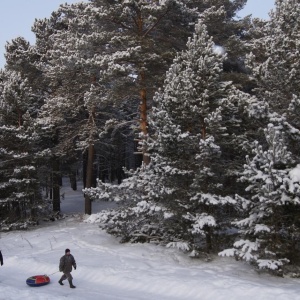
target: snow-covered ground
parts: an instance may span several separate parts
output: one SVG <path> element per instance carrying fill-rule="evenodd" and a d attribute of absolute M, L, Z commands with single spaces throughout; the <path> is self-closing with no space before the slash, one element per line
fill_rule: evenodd
<path fill-rule="evenodd" d="M 46 223 L 37 228 L 31 230 L 0 233 L 0 245 L 4 258 L 4 264 L 0 269 L 0 300 L 60 300 L 64 299 L 83 300 L 203 300 L 300 300 L 300 279 L 272 277 L 266 274 L 258 274 L 245 263 L 238 263 L 228 258 L 216 257 L 211 263 L 192 259 L 174 249 L 169 249 L 149 244 L 121 244 L 113 237 L 100 230 L 97 224 L 86 222 L 87 216 L 82 215 L 84 204 L 81 192 L 73 191 L 66 187 L 61 191 L 65 193 L 62 202 L 62 211 L 69 216 L 59 221 Z M 61 275 L 58 271 L 58 263 L 66 248 L 70 248 L 77 262 L 77 269 L 72 272 L 77 289 L 70 289 L 66 282 L 64 286 L 59 286 L 58 281 Z M 30 287 L 26 285 L 26 279 L 31 275 L 48 274 L 52 283 L 39 287 Z M 93 204 L 93 211 L 96 212 L 112 204 L 108 203 Z"/>

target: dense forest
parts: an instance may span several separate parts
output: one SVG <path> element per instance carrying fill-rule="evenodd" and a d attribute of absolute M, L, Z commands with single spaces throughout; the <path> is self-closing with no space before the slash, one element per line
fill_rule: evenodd
<path fill-rule="evenodd" d="M 19 229 L 60 212 L 60 189 L 62 177 L 69 176 L 72 189 L 77 190 L 76 182 L 81 179 L 84 183 L 85 213 L 92 214 L 92 202 L 97 200 L 116 201 L 118 208 L 100 213 L 101 228 L 118 237 L 123 242 L 150 242 L 180 249 L 193 257 L 201 257 L 216 253 L 248 261 L 258 268 L 281 274 L 289 268 L 300 268 L 300 5 L 299 0 L 276 0 L 268 21 L 249 17 L 239 18 L 238 14 L 248 0 L 90 0 L 85 3 L 62 5 L 46 19 L 37 19 L 32 26 L 37 41 L 33 46 L 20 36 L 6 44 L 6 65 L 0 72 L 0 228 Z"/>

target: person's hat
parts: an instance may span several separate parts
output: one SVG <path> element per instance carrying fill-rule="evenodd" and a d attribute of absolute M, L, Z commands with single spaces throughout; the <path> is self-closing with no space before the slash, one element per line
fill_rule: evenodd
<path fill-rule="evenodd" d="M 66 249 L 65 252 L 66 253 L 70 252 L 70 249 Z"/>

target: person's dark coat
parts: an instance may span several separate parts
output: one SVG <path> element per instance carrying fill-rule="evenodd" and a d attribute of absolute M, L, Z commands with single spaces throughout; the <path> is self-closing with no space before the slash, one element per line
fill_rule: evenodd
<path fill-rule="evenodd" d="M 1 267 L 3 264 L 3 257 L 1 251 L 0 252 L 0 261 Z"/>
<path fill-rule="evenodd" d="M 68 254 L 70 255 L 66 254 L 65 255 L 61 257 L 59 267 L 59 271 L 64 273 L 70 273 L 72 270 L 72 265 L 76 270 L 76 262 L 73 256 L 74 255 Z"/>

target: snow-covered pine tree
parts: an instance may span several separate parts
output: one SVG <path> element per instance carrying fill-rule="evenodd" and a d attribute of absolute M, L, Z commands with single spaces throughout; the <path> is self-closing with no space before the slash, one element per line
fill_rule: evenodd
<path fill-rule="evenodd" d="M 153 109 L 151 124 L 155 133 L 148 146 L 151 151 L 152 164 L 156 175 L 156 183 L 161 189 L 157 189 L 155 200 L 165 207 L 169 215 L 164 225 L 167 231 L 173 231 L 173 240 L 170 245 L 182 245 L 186 242 L 185 248 L 197 251 L 201 248 L 210 251 L 216 244 L 212 241 L 213 231 L 218 225 L 218 211 L 221 207 L 234 202 L 231 197 L 222 197 L 222 184 L 227 171 L 219 172 L 225 157 L 222 153 L 222 143 L 234 138 L 228 134 L 226 120 L 222 114 L 230 111 L 233 118 L 235 112 L 233 99 L 236 97 L 230 83 L 222 81 L 223 62 L 225 57 L 214 50 L 214 44 L 208 34 L 205 26 L 201 21 L 196 25 L 194 34 L 187 44 L 187 50 L 182 52 L 174 61 L 166 76 L 165 84 L 161 92 L 156 95 L 155 100 L 158 106 Z"/>
<path fill-rule="evenodd" d="M 104 1 L 91 1 L 91 3 L 80 3 L 72 5 L 64 5 L 54 12 L 49 20 L 37 20 L 33 28 L 37 38 L 37 52 L 41 54 L 40 61 L 41 70 L 46 73 L 51 82 L 51 94 L 48 98 L 63 99 L 63 105 L 52 105 L 62 101 L 50 100 L 52 108 L 73 107 L 72 125 L 68 129 L 75 127 L 75 131 L 65 130 L 60 131 L 68 134 L 64 141 L 73 141 L 69 136 L 86 137 L 90 134 L 76 134 L 76 130 L 83 127 L 78 125 L 84 115 L 81 112 L 86 110 L 83 104 L 84 93 L 89 91 L 91 83 L 102 86 L 110 89 L 109 99 L 120 106 L 120 102 L 125 103 L 122 107 L 126 107 L 126 122 L 131 114 L 131 123 L 135 118 L 136 108 L 140 97 L 142 101 L 140 109 L 142 132 L 147 133 L 147 99 L 151 99 L 153 92 L 159 85 L 164 74 L 176 51 L 182 49 L 193 28 L 192 23 L 199 17 L 199 12 L 212 4 L 219 8 L 225 3 L 230 17 L 221 9 L 207 21 L 211 23 L 211 28 L 215 28 L 214 21 L 224 19 L 228 20 L 233 16 L 233 12 L 243 6 L 244 0 L 234 2 L 226 0 L 207 3 L 192 1 L 185 3 L 178 1 L 163 1 L 158 3 L 154 1 L 123 1 L 116 3 Z M 91 158 L 93 155 L 95 138 L 88 147 Z M 125 115 L 114 111 L 116 120 Z M 93 119 L 93 113 L 88 113 L 88 119 Z M 76 115 L 73 110 L 80 111 L 80 116 Z M 74 85 L 75 78 L 79 78 L 78 84 Z M 99 108 L 94 108 L 97 116 Z M 77 106 L 74 110 L 74 98 Z M 90 176 L 92 170 L 88 168 Z"/>
<path fill-rule="evenodd" d="M 244 219 L 239 220 L 234 223 L 240 228 L 240 240 L 235 241 L 233 249 L 225 250 L 219 254 L 225 256 L 234 256 L 239 259 L 243 259 L 252 263 L 260 269 L 268 269 L 278 274 L 282 274 L 282 266 L 293 258 L 296 244 L 299 238 L 299 234 L 295 228 L 298 222 L 294 216 L 299 215 L 300 203 L 299 198 L 300 195 L 299 182 L 294 182 L 291 173 L 293 163 L 292 154 L 288 151 L 284 141 L 284 136 L 278 127 L 276 128 L 273 124 L 269 124 L 265 131 L 266 147 L 257 143 L 253 146 L 252 155 L 247 157 L 247 162 L 244 167 L 244 171 L 240 180 L 248 183 L 247 190 L 250 196 L 246 198 L 237 196 L 238 205 L 243 213 L 247 212 Z"/>
<path fill-rule="evenodd" d="M 23 37 L 19 37 L 6 44 L 6 51 L 5 55 L 6 59 L 6 69 L 11 71 L 18 72 L 22 78 L 27 80 L 27 84 L 30 84 L 31 92 L 31 103 L 24 102 L 31 118 L 35 118 L 36 122 L 35 121 L 34 129 L 39 138 L 36 142 L 36 152 L 40 151 L 39 156 L 39 183 L 41 187 L 45 187 L 50 193 L 46 192 L 46 196 L 51 195 L 54 211 L 60 211 L 60 195 L 59 188 L 60 180 L 59 163 L 49 148 L 53 148 L 53 144 L 55 144 L 55 135 L 53 132 L 53 125 L 45 124 L 45 122 L 41 122 L 39 117 L 41 108 L 46 98 L 48 98 L 52 91 L 49 84 L 49 80 L 44 75 L 40 67 L 41 62 L 45 60 L 45 53 L 48 48 L 45 43 L 42 48 L 31 46 Z"/>
<path fill-rule="evenodd" d="M 128 177 L 119 184 L 104 183 L 99 179 L 96 188 L 87 189 L 83 190 L 93 199 L 96 200 L 115 201 L 117 204 L 117 208 L 101 212 L 96 215 L 101 228 L 105 229 L 107 232 L 120 238 L 120 242 L 148 242 L 165 244 L 165 242 L 168 238 L 169 233 L 165 231 L 163 224 L 164 217 L 167 213 L 164 207 L 152 199 L 156 189 L 159 189 L 155 172 L 149 167 L 144 168 L 139 168 L 135 170 L 125 171 Z"/>
<path fill-rule="evenodd" d="M 299 50 L 300 28 L 300 4 L 298 1 L 278 0 L 275 3 L 275 9 L 270 14 L 270 20 L 260 25 L 258 35 L 253 31 L 254 38 L 251 42 L 250 50 L 252 51 L 248 58 L 248 62 L 253 71 L 253 75 L 257 85 L 255 92 L 258 98 L 263 100 L 268 103 L 270 113 L 269 117 L 272 123 L 277 124 L 281 124 L 284 128 L 285 140 L 289 149 L 293 154 L 295 159 L 299 162 L 299 156 L 298 145 L 300 141 L 300 117 L 298 112 L 300 107 L 300 89 L 298 83 L 300 79 L 300 54 Z"/>
<path fill-rule="evenodd" d="M 300 54 L 299 50 L 300 28 L 300 5 L 299 1 L 293 1 L 279 0 L 275 2 L 275 8 L 270 15 L 270 21 L 266 23 L 262 31 L 265 37 L 258 41 L 259 45 L 260 53 L 265 53 L 265 59 L 263 60 L 259 57 L 259 53 L 253 48 L 253 55 L 249 56 L 249 61 L 254 70 L 253 73 L 257 83 L 257 87 L 256 91 L 258 98 L 263 99 L 268 103 L 270 112 L 269 117 L 270 121 L 281 128 L 287 148 L 291 153 L 295 167 L 300 161 L 299 147 L 300 137 L 300 118 L 299 114 L 300 104 L 300 90 L 298 82 L 300 81 Z M 297 245 L 300 233 L 298 220 L 299 218 L 299 209 L 296 205 L 291 207 L 285 212 L 291 222 L 289 228 L 289 239 L 294 243 L 286 243 L 289 247 L 286 255 L 292 263 L 299 265 L 300 260 L 299 251 Z"/>
<path fill-rule="evenodd" d="M 30 112 L 34 114 L 34 95 L 31 89 L 29 82 L 18 73 L 6 70 L 1 75 L 0 102 L 0 139 L 1 143 L 0 152 L 0 184 L 1 222 L 0 226 L 22 228 L 29 221 L 38 221 L 38 208 L 43 206 L 42 197 L 38 177 L 37 161 L 38 157 L 37 145 L 38 137 L 35 132 L 32 120 L 30 116 Z M 13 225 L 9 224 L 16 223 Z"/>
<path fill-rule="evenodd" d="M 212 39 L 207 33 L 206 26 L 200 21 L 196 26 L 195 33 L 187 44 L 187 49 L 178 55 L 167 73 L 165 83 L 161 91 L 154 98 L 155 105 L 150 120 L 151 137 L 146 141 L 151 157 L 151 163 L 134 173 L 119 186 L 113 186 L 99 182 L 97 188 L 87 191 L 94 198 L 115 198 L 124 202 L 117 211 L 100 214 L 101 221 L 109 232 L 122 236 L 126 240 L 133 241 L 139 239 L 150 240 L 154 236 L 157 241 L 186 250 L 193 251 L 194 256 L 199 249 L 209 250 L 217 246 L 213 238 L 213 230 L 219 226 L 223 208 L 234 203 L 233 199 L 224 192 L 223 184 L 237 167 L 228 159 L 229 153 L 222 153 L 224 147 L 229 152 L 228 144 L 234 144 L 237 149 L 240 143 L 237 137 L 240 125 L 239 116 L 239 105 L 245 106 L 246 100 L 253 99 L 234 89 L 230 83 L 222 80 L 223 63 L 225 56 L 215 51 Z M 235 194 L 233 188 L 230 193 Z"/>
<path fill-rule="evenodd" d="M 235 243 L 236 249 L 231 253 L 253 262 L 259 267 L 274 270 L 278 273 L 282 272 L 283 262 L 289 260 L 294 264 L 299 262 L 297 244 L 299 240 L 299 191 L 292 184 L 289 175 L 290 169 L 299 163 L 299 153 L 298 149 L 299 139 L 299 106 L 299 64 L 299 30 L 300 4 L 296 1 L 279 0 L 275 2 L 276 8 L 270 15 L 270 21 L 264 22 L 256 20 L 257 29 L 252 32 L 254 38 L 249 44 L 252 51 L 248 58 L 248 64 L 252 68 L 256 86 L 254 90 L 259 102 L 266 103 L 265 123 L 275 124 L 267 129 L 266 139 L 260 139 L 255 148 L 257 152 L 255 157 L 248 160 L 248 167 L 243 171 L 249 175 L 242 178 L 250 183 L 246 193 L 250 193 L 251 199 L 245 194 L 237 196 L 244 206 L 247 218 L 236 223 L 244 227 L 242 241 Z"/>
<path fill-rule="evenodd" d="M 210 8 L 215 11 L 202 16 L 220 44 L 227 46 L 228 37 L 240 33 L 239 21 L 233 21 L 233 17 L 236 11 L 242 8 L 246 1 L 242 0 L 232 1 L 227 0 L 187 1 L 175 1 L 171 0 L 163 1 L 122 1 L 114 2 L 103 0 L 92 0 L 85 10 L 90 24 L 93 24 L 94 28 L 91 32 L 90 39 L 85 35 L 81 42 L 76 44 L 83 50 L 90 49 L 98 46 L 98 52 L 87 61 L 99 67 L 102 75 L 109 76 L 111 90 L 114 92 L 114 99 L 123 101 L 128 98 L 132 101 L 140 101 L 139 111 L 140 129 L 143 135 L 147 136 L 147 116 L 153 94 L 163 82 L 164 75 L 176 53 L 184 48 L 187 39 L 192 33 L 194 24 L 200 15 L 205 9 Z M 148 156 L 144 155 L 144 161 L 150 162 Z M 106 40 L 103 45 L 103 36 Z M 77 32 L 75 38 L 79 38 Z M 145 154 L 145 149 L 141 152 Z"/>
<path fill-rule="evenodd" d="M 90 48 L 84 47 L 88 39 L 90 42 L 97 32 L 95 23 L 99 22 L 98 28 L 104 23 L 98 20 L 91 20 L 85 9 L 87 5 L 86 3 L 77 3 L 79 4 L 61 6 L 49 19 L 36 20 L 33 29 L 37 38 L 36 47 L 42 58 L 36 63 L 49 82 L 49 92 L 39 116 L 39 122 L 52 127 L 55 145 L 53 149 L 55 173 L 59 172 L 60 165 L 64 164 L 66 166 L 76 164 L 82 154 L 85 171 L 84 180 L 84 186 L 92 187 L 93 171 L 94 173 L 95 146 L 99 140 L 99 133 L 111 113 L 107 106 L 107 99 L 104 85 L 99 82 L 98 66 L 94 64 L 93 58 L 97 52 L 100 57 L 103 48 L 105 48 L 106 40 L 100 43 L 98 39 L 93 39 L 93 47 L 90 43 Z M 91 214 L 91 202 L 87 198 L 85 212 Z"/>

